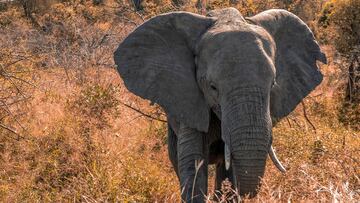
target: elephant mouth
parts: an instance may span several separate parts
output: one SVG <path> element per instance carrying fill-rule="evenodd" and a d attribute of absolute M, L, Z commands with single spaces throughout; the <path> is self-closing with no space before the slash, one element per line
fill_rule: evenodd
<path fill-rule="evenodd" d="M 285 167 L 283 165 L 279 159 L 278 159 L 275 151 L 272 145 L 271 145 L 268 153 L 270 158 L 272 162 L 281 173 L 285 173 L 286 171 Z M 224 149 L 224 154 L 225 166 L 226 170 L 229 170 L 231 163 L 231 153 L 230 148 L 226 143 Z M 221 110 L 221 106 L 218 104 L 211 106 L 211 108 L 212 110 L 219 119 L 221 119 L 221 114 L 222 116 Z M 223 141 L 225 142 L 224 139 Z"/>
<path fill-rule="evenodd" d="M 251 180 L 256 183 L 251 186 L 247 185 L 244 187 L 248 189 L 242 189 L 243 184 L 240 182 L 244 182 L 240 179 L 244 179 L 244 175 L 239 175 L 239 172 L 238 172 L 234 174 L 233 179 L 234 179 L 233 183 L 235 188 L 239 188 L 238 186 L 240 185 L 239 193 L 241 196 L 245 195 L 249 195 L 250 198 L 254 197 L 257 193 L 258 186 L 259 188 L 260 186 L 260 178 L 262 178 L 263 174 L 263 173 L 258 174 L 256 178 L 254 178 L 258 180 Z M 228 172 L 232 164 L 237 164 L 235 165 L 239 166 L 243 165 L 243 161 L 244 161 L 245 164 L 248 160 L 233 160 L 232 155 L 230 148 L 227 144 L 225 144 L 224 149 L 224 156 L 225 168 Z M 270 145 L 270 149 L 269 149 L 267 154 L 268 154 L 272 162 L 281 173 L 286 173 L 286 169 L 285 168 L 279 160 L 275 152 L 274 148 Z M 245 173 L 245 179 L 248 179 L 248 172 L 251 173 L 251 167 L 249 168 L 245 168 L 243 172 Z M 259 169 L 260 168 L 255 168 L 255 171 Z M 264 168 L 259 170 L 262 170 L 264 173 Z"/>
<path fill-rule="evenodd" d="M 278 158 L 274 149 L 272 145 L 271 145 L 268 153 L 270 158 L 272 162 L 281 173 L 285 173 L 286 171 L 286 169 Z M 225 166 L 226 170 L 229 170 L 231 163 L 231 153 L 230 148 L 226 143 L 224 149 L 224 154 Z M 212 110 L 219 119 L 221 119 L 221 106 L 218 104 L 215 105 L 211 107 Z"/>
<path fill-rule="evenodd" d="M 221 120 L 222 116 L 221 118 L 222 114 L 221 112 L 221 108 L 220 104 L 216 104 L 211 107 L 212 110 L 218 118 L 219 119 Z"/>

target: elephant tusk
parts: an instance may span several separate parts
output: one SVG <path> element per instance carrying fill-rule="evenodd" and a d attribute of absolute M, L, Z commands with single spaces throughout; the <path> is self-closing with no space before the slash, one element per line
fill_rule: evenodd
<path fill-rule="evenodd" d="M 277 157 L 274 150 L 272 146 L 271 147 L 269 153 L 269 155 L 271 159 L 274 164 L 278 169 L 280 172 L 285 173 L 286 171 L 285 167 L 283 166 Z"/>
<path fill-rule="evenodd" d="M 231 153 L 229 148 L 227 144 L 225 144 L 225 150 L 224 154 L 225 162 L 225 166 L 226 170 L 229 170 L 230 166 L 231 157 Z"/>

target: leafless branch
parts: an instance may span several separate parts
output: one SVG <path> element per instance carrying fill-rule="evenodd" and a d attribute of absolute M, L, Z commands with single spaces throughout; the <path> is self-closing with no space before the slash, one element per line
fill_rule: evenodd
<path fill-rule="evenodd" d="M 6 68 L 16 64 L 17 63 L 22 61 L 27 60 L 31 58 L 35 57 L 35 55 L 32 55 L 28 56 L 18 56 L 21 57 L 21 58 L 10 63 L 5 65 L 5 69 Z"/>
<path fill-rule="evenodd" d="M 308 116 L 307 117 L 306 108 L 304 101 L 301 101 L 301 102 L 303 109 L 303 113 L 306 120 L 312 127 L 316 134 L 316 129 L 312 122 L 310 120 Z"/>
<path fill-rule="evenodd" d="M 10 74 L 6 73 L 8 74 L 3 74 L 4 78 L 8 79 L 11 78 L 18 80 L 22 82 L 31 86 L 36 87 L 36 85 L 31 83 L 32 82 L 30 82 L 18 77 L 11 74 Z"/>
<path fill-rule="evenodd" d="M 17 132 L 15 132 L 17 131 L 13 129 L 1 123 L 0 122 L 0 127 L 16 135 L 17 137 L 16 141 L 17 140 L 21 139 L 20 138 L 24 139 L 25 137 L 21 135 Z"/>
<path fill-rule="evenodd" d="M 130 23 L 136 26 L 140 25 L 136 22 L 125 16 L 117 15 L 119 18 L 127 22 L 128 23 Z"/>
<path fill-rule="evenodd" d="M 297 122 L 296 118 L 289 118 L 300 128 L 302 128 L 302 126 Z"/>
<path fill-rule="evenodd" d="M 143 116 L 144 116 L 151 119 L 163 122 L 167 122 L 167 121 L 160 118 L 157 118 L 143 112 L 141 110 L 131 106 L 131 105 L 124 103 L 120 101 L 120 103 L 129 108 L 135 111 Z"/>
<path fill-rule="evenodd" d="M 127 12 L 125 11 L 133 13 L 135 13 L 144 23 L 145 19 L 140 13 L 129 8 L 128 8 L 121 6 L 113 7 L 115 6 L 107 6 L 107 7 L 115 9 L 117 9 L 121 8 L 122 10 L 118 12 Z M 120 2 L 117 3 L 121 4 Z"/>
<path fill-rule="evenodd" d="M 28 100 L 28 99 L 32 97 L 27 97 L 25 98 L 19 99 L 15 99 L 11 102 L 9 103 L 1 102 L 4 104 L 0 104 L 0 107 L 6 106 L 10 106 L 18 103 L 21 102 Z"/>
<path fill-rule="evenodd" d="M 292 126 L 288 117 L 286 117 L 287 122 L 290 128 L 292 128 Z"/>
<path fill-rule="evenodd" d="M 10 110 L 9 106 L 4 102 L 0 100 L 1 104 L 2 102 L 3 104 L 2 108 L 11 116 L 12 116 L 12 117 L 19 126 L 25 131 L 27 131 L 26 129 L 20 122 L 16 117 Z"/>
<path fill-rule="evenodd" d="M 7 78 L 7 79 L 14 88 L 16 89 L 17 93 L 18 93 L 24 98 L 26 98 L 25 94 L 21 91 L 21 90 L 11 78 Z"/>

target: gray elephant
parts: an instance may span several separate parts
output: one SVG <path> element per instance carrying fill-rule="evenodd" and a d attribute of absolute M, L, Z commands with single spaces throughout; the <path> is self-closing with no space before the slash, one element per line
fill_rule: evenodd
<path fill-rule="evenodd" d="M 114 53 L 114 59 L 119 73 L 130 91 L 143 98 L 148 99 L 162 106 L 167 115 L 168 123 L 168 148 L 169 156 L 180 182 L 183 200 L 187 202 L 203 202 L 208 188 L 208 164 L 216 164 L 216 189 L 220 188 L 222 181 L 228 177 L 241 196 L 248 195 L 253 198 L 257 193 L 263 175 L 268 153 L 279 170 L 284 170 L 272 149 L 272 128 L 278 120 L 289 114 L 303 98 L 322 82 L 322 76 L 316 64 L 317 59 L 326 64 L 326 59 L 308 26 L 296 16 L 288 11 L 276 9 L 266 11 L 252 17 L 245 18 L 234 8 L 210 11 L 207 16 L 203 16 L 186 12 L 172 12 L 157 16 L 142 24 L 125 39 Z"/>

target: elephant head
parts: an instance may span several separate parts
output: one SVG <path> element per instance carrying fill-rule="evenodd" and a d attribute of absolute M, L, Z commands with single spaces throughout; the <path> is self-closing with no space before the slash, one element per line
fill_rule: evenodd
<path fill-rule="evenodd" d="M 228 148 L 232 160 L 237 186 L 241 195 L 249 194 L 253 197 L 264 173 L 267 156 L 270 150 L 272 139 L 272 127 L 277 121 L 290 113 L 302 99 L 312 91 L 322 80 L 322 75 L 319 71 L 316 64 L 317 59 L 326 64 L 326 59 L 308 26 L 295 15 L 284 10 L 273 9 L 245 19 L 234 7 L 210 12 L 206 17 L 186 12 L 174 12 L 161 15 L 152 18 L 140 26 L 124 40 L 114 54 L 115 62 L 127 88 L 132 92 L 144 98 L 161 105 L 168 115 L 174 118 L 180 123 L 202 132 L 207 132 L 209 127 L 210 111 L 214 112 L 221 121 L 222 138 Z"/>

